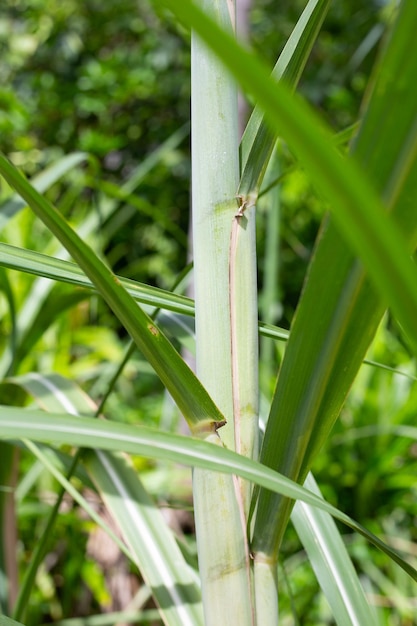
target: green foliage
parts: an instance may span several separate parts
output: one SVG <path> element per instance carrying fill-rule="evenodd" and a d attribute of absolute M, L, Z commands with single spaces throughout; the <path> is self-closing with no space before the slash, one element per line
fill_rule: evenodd
<path fill-rule="evenodd" d="M 52 0 L 47 3 L 10 2 L 0 17 L 0 37 L 3 61 L 0 76 L 2 150 L 11 155 L 15 163 L 31 174 L 65 154 L 75 150 L 84 150 L 99 159 L 100 165 L 90 176 L 77 176 L 80 187 L 77 193 L 73 174 L 71 190 L 58 189 L 61 206 L 65 201 L 62 195 L 65 191 L 72 210 L 77 199 L 77 210 L 91 211 L 94 206 L 99 209 L 103 201 L 101 190 L 103 181 L 130 177 L 139 163 L 189 119 L 189 53 L 183 45 L 174 24 L 163 25 L 145 1 L 138 4 L 129 0 L 102 6 L 93 1 L 85 2 L 77 0 L 67 3 Z M 188 145 L 175 146 L 160 159 L 141 191 L 142 203 L 148 210 L 132 210 L 132 205 L 120 202 L 118 218 L 107 225 L 111 239 L 107 248 L 110 262 L 120 272 L 167 288 L 186 260 L 186 239 L 167 237 L 163 223 L 151 218 L 154 207 L 182 232 L 188 229 Z M 80 197 L 87 202 L 79 206 Z"/>
<path fill-rule="evenodd" d="M 285 624 L 382 624 L 412 626 L 417 564 L 415 553 L 416 392 L 412 351 L 417 346 L 415 268 L 409 257 L 415 246 L 415 76 L 417 59 L 411 45 L 416 10 L 412 0 L 403 0 L 398 21 L 395 3 L 343 1 L 332 7 L 315 41 L 328 7 L 324 0 L 276 3 L 258 0 L 250 11 L 254 46 L 271 67 L 282 48 L 276 82 L 269 80 L 267 65 L 237 46 L 186 1 L 107 2 L 8 1 L 0 18 L 1 69 L 0 112 L 1 147 L 11 160 L 1 157 L 0 330 L 1 475 L 0 512 L 9 525 L 3 535 L 13 538 L 15 509 L 20 542 L 17 562 L 4 541 L 0 553 L 0 599 L 3 612 L 32 625 L 85 615 L 86 623 L 151 622 L 164 624 L 275 623 Z M 242 142 L 240 183 L 237 187 L 237 134 L 225 167 L 221 149 L 208 158 L 205 135 L 226 149 L 226 136 L 237 129 L 237 110 L 229 75 L 202 46 L 202 62 L 231 95 L 226 116 L 219 97 L 201 99 L 202 139 L 192 145 L 204 174 L 199 181 L 194 167 L 194 212 L 199 192 L 202 209 L 195 270 L 196 302 L 154 286 L 184 290 L 188 242 L 189 172 L 187 139 L 190 95 L 188 39 L 190 23 L 224 61 L 258 106 Z M 254 207 L 259 192 L 257 234 L 263 336 L 289 339 L 287 346 L 261 344 L 261 417 L 267 422 L 258 463 L 226 448 L 240 448 L 236 415 L 257 417 L 257 364 L 255 298 Z M 113 584 L 117 578 L 91 546 L 98 529 L 112 537 L 125 596 Z M 197 328 L 197 365 L 204 388 L 176 352 L 182 344 L 194 351 L 194 314 Z M 174 463 L 193 465 L 197 542 L 193 531 L 191 480 Z M 196 438 L 176 435 L 180 408 Z M 237 561 L 238 587 L 231 587 L 226 567 Z M 224 246 L 204 259 L 203 247 L 223 240 Z M 312 107 L 290 93 L 302 73 L 299 90 Z M 236 589 L 246 590 L 245 602 L 229 602 Z M 368 359 L 386 364 L 387 369 L 361 364 L 369 348 Z M 256 485 L 255 491 L 230 477 L 233 473 Z M 227 3 L 221 4 L 223 25 L 228 23 Z M 387 301 L 391 311 L 377 331 Z M 312 469 L 325 499 L 310 476 L 301 484 Z M 341 144 L 333 135 L 348 128 Z M 247 605 L 242 622 L 234 611 Z M 298 26 L 304 36 L 292 28 L 307 4 Z M 271 326 L 281 320 L 290 332 Z M 267 169 L 277 135 L 281 138 Z M 12 567 L 18 563 L 20 589 Z M 30 185 L 12 164 L 30 176 Z M 170 515 L 175 534 L 163 516 Z"/>

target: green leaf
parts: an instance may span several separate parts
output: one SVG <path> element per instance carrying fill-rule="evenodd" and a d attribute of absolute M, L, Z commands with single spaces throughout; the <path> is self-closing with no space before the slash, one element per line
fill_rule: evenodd
<path fill-rule="evenodd" d="M 137 475 L 123 458 L 108 452 L 91 450 L 83 455 L 83 460 L 109 511 L 118 524 L 128 548 L 116 538 L 118 545 L 138 567 L 146 583 L 151 589 L 164 617 L 164 624 L 175 626 L 203 624 L 203 618 L 200 593 L 196 575 L 186 563 L 170 530 L 159 511 L 142 485 Z M 74 415 L 90 415 L 96 412 L 96 407 L 89 397 L 74 383 L 58 375 L 43 376 L 32 373 L 9 380 L 23 388 L 43 407 L 49 412 L 68 412 Z M 28 447 L 92 517 L 115 539 L 115 535 L 84 499 L 52 464 L 42 451 L 32 443 L 27 442 Z"/>
<path fill-rule="evenodd" d="M 295 88 L 300 78 L 329 7 L 331 0 L 310 0 L 290 36 L 274 68 L 272 75 L 276 80 L 284 79 L 289 87 Z M 241 141 L 241 179 L 239 184 L 238 195 L 254 198 L 258 192 L 275 143 L 276 137 L 264 120 L 262 108 L 257 104 L 250 118 Z"/>
<path fill-rule="evenodd" d="M 157 327 L 152 320 L 136 303 L 120 282 L 89 247 L 70 227 L 55 208 L 33 188 L 23 176 L 0 154 L 0 172 L 48 227 L 59 239 L 93 283 L 115 314 L 131 335 L 133 339 L 171 394 L 193 431 L 209 431 L 224 422 L 224 418 L 198 380 L 170 343 Z"/>
<path fill-rule="evenodd" d="M 76 264 L 30 250 L 13 246 L 0 242 L 0 265 L 11 269 L 18 270 L 87 289 L 96 291 L 93 284 Z M 185 316 L 195 316 L 194 302 L 188 297 L 171 292 L 122 277 L 116 276 L 134 299 L 150 311 L 159 308 L 179 314 L 175 319 L 176 326 L 180 325 L 182 329 L 189 328 L 189 323 Z M 274 340 L 287 341 L 290 334 L 288 330 L 260 321 L 258 325 L 260 335 Z M 408 373 L 388 366 L 382 363 L 366 360 L 363 362 L 373 366 L 386 369 L 415 380 L 416 378 Z M 170 328 L 171 321 L 167 321 L 167 327 Z M 182 322 L 180 315 L 184 315 Z"/>
<path fill-rule="evenodd" d="M 106 507 L 116 521 L 130 549 L 132 557 L 143 577 L 145 582 L 150 588 L 159 607 L 165 623 L 170 626 L 196 626 L 204 624 L 201 600 L 201 594 L 197 580 L 197 576 L 185 562 L 171 531 L 157 508 L 143 487 L 136 473 L 121 456 L 102 451 L 91 451 L 84 457 L 84 461 L 105 503 Z"/>
<path fill-rule="evenodd" d="M 407 334 L 414 351 L 417 355 L 417 267 L 409 255 L 410 249 L 396 224 L 387 214 L 372 185 L 355 159 L 343 156 L 335 149 L 331 132 L 305 102 L 292 93 L 283 82 L 277 83 L 270 78 L 264 65 L 253 55 L 237 44 L 229 34 L 224 32 L 189 0 L 177 3 L 173 0 L 159 0 L 160 4 L 167 7 L 185 24 L 195 29 L 198 34 L 213 50 L 239 81 L 257 100 L 274 132 L 286 140 L 308 172 L 319 190 L 329 202 L 338 226 L 351 247 L 364 263 L 380 293 L 391 307 Z M 407 164 L 417 147 L 417 124 L 414 124 L 402 157 Z M 416 4 L 407 0 L 402 5 L 402 20 L 408 22 L 408 31 L 415 22 Z M 401 88 L 406 87 L 405 83 L 401 82 Z"/>
<path fill-rule="evenodd" d="M 18 340 L 17 342 L 18 331 L 15 295 L 7 273 L 3 267 L 0 272 L 0 287 L 7 301 L 11 328 L 9 346 L 11 356 L 11 360 L 9 368 L 9 372 L 13 373 L 17 357 L 17 348 Z"/>
<path fill-rule="evenodd" d="M 77 286 L 83 288 L 96 290 L 92 281 L 88 279 L 86 275 L 80 267 L 74 263 L 23 248 L 19 248 L 0 242 L 0 265 L 12 269 L 21 271 Z M 183 296 L 125 278 L 117 276 L 117 278 L 136 301 L 151 308 L 162 308 L 187 315 L 194 316 L 194 304 L 192 300 Z"/>
<path fill-rule="evenodd" d="M 398 553 L 349 517 L 314 494 L 280 474 L 254 461 L 212 443 L 218 440 L 218 436 L 213 433 L 211 441 L 207 441 L 159 431 L 141 426 L 133 426 L 85 417 L 78 417 L 61 413 L 49 414 L 42 411 L 0 406 L 0 438 L 5 439 L 25 438 L 36 441 L 77 446 L 88 448 L 125 452 L 149 458 L 172 461 L 226 474 L 236 474 L 267 489 L 312 505 L 330 514 L 363 536 L 401 566 L 417 582 L 417 571 L 401 558 Z"/>
<path fill-rule="evenodd" d="M 94 508 L 77 490 L 67 479 L 54 465 L 50 460 L 45 452 L 41 448 L 31 441 L 27 439 L 23 439 L 28 450 L 33 454 L 64 488 L 65 490 L 79 505 L 109 536 L 116 544 L 119 548 L 129 559 L 134 560 L 129 549 L 121 539 L 117 535 Z M 42 541 L 49 538 L 41 536 Z M 40 564 L 38 562 L 36 566 Z"/>
<path fill-rule="evenodd" d="M 47 290 L 47 298 L 40 300 L 46 303 L 45 306 L 39 306 L 40 293 L 35 290 L 30 291 L 25 301 L 25 308 L 33 311 L 33 317 L 31 323 L 20 329 L 17 345 L 13 354 L 14 359 L 6 375 L 13 374 L 13 362 L 19 364 L 26 356 L 30 354 L 37 342 L 41 339 L 48 329 L 52 325 L 69 309 L 76 306 L 80 302 L 86 299 L 87 295 L 84 291 L 78 290 L 74 293 L 62 287 L 62 285 L 54 284 L 52 288 Z"/>
<path fill-rule="evenodd" d="M 53 530 L 64 493 L 68 492 L 74 499 L 86 512 L 113 540 L 119 548 L 130 559 L 131 555 L 125 545 L 81 494 L 77 491 L 69 481 L 77 467 L 79 453 L 72 457 L 67 464 L 67 475 L 64 476 L 56 460 L 56 453 L 50 448 L 43 449 L 30 441 L 24 440 L 26 446 L 38 460 L 56 479 L 62 486 L 55 503 L 51 509 L 42 532 L 38 539 L 30 561 L 27 565 L 22 583 L 20 587 L 13 614 L 18 618 L 24 615 L 35 580 L 37 571 L 45 556 L 52 529 Z M 35 373 L 29 373 L 22 376 L 11 378 L 0 386 L 0 395 L 3 399 L 11 388 L 13 389 L 12 398 L 13 402 L 17 401 L 16 389 L 23 390 L 34 398 L 38 404 L 48 410 L 63 411 L 69 411 L 73 414 L 82 413 L 93 414 L 95 409 L 94 405 L 91 401 L 75 384 L 55 375 L 45 377 Z M 86 487 L 90 482 L 87 475 L 87 480 L 83 479 L 82 484 Z"/>
<path fill-rule="evenodd" d="M 364 592 L 337 527 L 332 517 L 326 513 L 297 500 L 290 517 L 297 533 L 306 551 L 320 585 L 332 610 L 335 621 L 339 626 L 359 626 L 363 624 L 374 626 L 378 624 L 377 616 L 367 602 Z M 320 491 L 312 475 L 309 474 L 304 484 L 306 488 L 321 497 Z"/>
<path fill-rule="evenodd" d="M 303 482 L 318 451 L 326 440 L 343 404 L 384 312 L 385 306 L 361 263 L 354 257 L 344 241 L 334 220 L 330 218 L 324 221 L 293 323 L 272 404 L 261 455 L 261 461 L 297 481 Z M 417 216 L 412 205 L 417 193 L 417 158 L 409 155 L 409 144 L 417 119 L 417 95 L 412 82 L 417 72 L 417 54 L 409 55 L 409 49 L 415 34 L 408 22 L 412 17 L 405 11 L 398 21 L 379 64 L 379 69 L 373 91 L 365 97 L 368 105 L 354 148 L 356 156 L 363 164 L 363 172 L 369 176 L 379 193 L 389 201 L 392 216 L 402 231 L 405 242 L 403 252 L 413 250 L 417 242 Z M 288 519 L 291 503 L 262 491 L 258 504 L 258 516 L 254 534 L 254 550 L 277 552 Z M 411 4 L 407 6 L 417 20 L 417 5 Z M 263 530 L 267 518 L 270 522 L 271 536 Z M 408 292 L 413 299 L 417 292 L 415 287 Z M 406 82 L 397 84 L 400 72 Z M 403 170 L 404 158 L 408 165 Z"/>
<path fill-rule="evenodd" d="M 0 626 L 25 626 L 20 622 L 18 622 L 5 616 L 1 615 L 0 616 Z"/>

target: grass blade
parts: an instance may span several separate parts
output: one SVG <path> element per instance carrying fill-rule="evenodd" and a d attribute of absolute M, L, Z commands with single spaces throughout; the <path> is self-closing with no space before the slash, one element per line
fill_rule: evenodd
<path fill-rule="evenodd" d="M 321 587 L 332 609 L 333 615 L 338 626 L 377 626 L 378 621 L 374 612 L 369 605 L 342 539 L 332 518 L 326 513 L 297 500 L 291 515 L 291 520 L 306 551 Z M 304 486 L 320 497 L 321 493 L 313 477 L 310 473 L 305 481 Z"/>
<path fill-rule="evenodd" d="M 30 250 L 13 246 L 0 242 L 0 265 L 12 269 L 21 271 L 95 291 L 94 285 L 76 264 Z M 122 277 L 116 276 L 133 298 L 145 308 L 149 307 L 149 311 L 158 308 L 189 317 L 195 316 L 194 302 L 190 298 L 171 292 Z M 270 339 L 282 341 L 287 341 L 290 335 L 288 330 L 260 321 L 258 325 L 260 335 Z M 382 363 L 365 359 L 364 363 L 377 367 L 387 369 L 415 380 L 416 378 L 406 372 L 389 367 Z M 176 318 L 183 329 L 189 325 L 185 318 L 182 323 Z M 171 324 L 167 323 L 168 329 Z"/>
<path fill-rule="evenodd" d="M 33 186 L 39 193 L 43 193 L 59 180 L 67 173 L 88 159 L 88 154 L 81 152 L 76 152 L 65 156 L 55 162 L 41 173 L 34 177 L 32 181 Z M 15 194 L 2 204 L 0 214 L 0 229 L 4 228 L 8 220 L 10 219 L 26 206 L 25 201 L 19 195 Z"/>
<path fill-rule="evenodd" d="M 32 187 L 28 181 L 0 154 L 0 171 L 10 185 L 14 187 L 34 211 L 60 240 L 87 275 L 113 311 L 131 335 L 136 344 L 153 367 L 171 394 L 190 426 L 191 430 L 209 431 L 224 423 L 224 418 L 198 380 L 164 335 L 159 331 L 149 316 L 137 306 L 135 302 L 117 279 L 107 267 L 70 227 L 55 208 Z"/>
<path fill-rule="evenodd" d="M 302 14 L 286 44 L 272 72 L 273 79 L 284 80 L 288 86 L 294 89 L 297 85 L 310 53 L 330 5 L 330 0 L 309 0 Z M 257 104 L 250 118 L 241 141 L 241 179 L 239 184 L 238 195 L 249 197 L 253 200 L 257 195 L 276 140 L 276 136 L 265 121 L 262 108 Z"/>
<path fill-rule="evenodd" d="M 20 622 L 18 622 L 10 618 L 3 615 L 0 615 L 0 626 L 25 626 Z"/>
<path fill-rule="evenodd" d="M 86 275 L 80 267 L 74 263 L 23 248 L 19 248 L 0 242 L 0 265 L 17 270 L 84 288 L 96 291 L 94 284 Z M 194 316 L 194 304 L 192 300 L 183 296 L 118 276 L 117 278 L 136 301 L 153 308 L 161 308 Z"/>
<path fill-rule="evenodd" d="M 341 236 L 338 225 L 331 218 L 324 221 L 293 323 L 271 408 L 261 458 L 263 463 L 302 483 L 314 458 L 326 439 L 339 413 L 386 307 L 371 283 L 363 265 L 354 257 Z M 400 71 L 406 83 L 417 73 L 417 54 L 410 58 L 408 50 L 414 34 L 408 23 L 410 15 L 405 13 L 397 24 L 380 63 L 381 70 L 371 96 L 367 96 L 368 106 L 354 149 L 357 157 L 363 162 L 363 172 L 369 175 L 381 195 L 389 202 L 393 217 L 403 233 L 404 241 L 403 253 L 414 249 L 417 242 L 417 217 L 410 205 L 417 192 L 417 154 L 404 172 L 402 167 L 405 158 L 410 157 L 408 141 L 416 123 L 417 95 L 410 82 L 407 92 L 407 107 L 402 104 L 397 78 Z M 277 553 L 288 519 L 291 503 L 262 491 L 258 504 L 258 516 L 254 533 L 254 550 Z M 269 527 L 274 530 L 269 537 L 264 531 L 265 519 L 275 520 Z M 416 4 L 409 4 L 408 9 L 417 18 Z M 409 296 L 414 299 L 417 292 L 414 286 Z M 399 127 L 396 122 L 400 117 L 402 121 Z M 375 136 L 379 144 L 375 150 Z"/>
<path fill-rule="evenodd" d="M 372 184 L 354 159 L 340 154 L 334 147 L 331 132 L 311 109 L 282 82 L 277 83 L 270 78 L 264 65 L 253 55 L 237 44 L 231 36 L 221 30 L 213 21 L 208 19 L 191 0 L 185 0 L 180 4 L 170 0 L 159 0 L 160 4 L 170 9 L 182 22 L 196 30 L 201 38 L 219 55 L 224 63 L 244 87 L 254 95 L 265 112 L 268 122 L 275 132 L 286 140 L 308 172 L 317 187 L 329 202 L 339 228 L 349 245 L 363 262 L 380 293 L 389 305 L 406 332 L 411 346 L 417 355 L 417 267 L 409 255 L 410 251 L 398 226 L 387 214 Z M 417 7 L 414 2 L 406 0 L 401 6 L 402 20 L 409 26 L 406 39 L 414 37 L 411 25 L 415 24 Z M 417 148 L 417 123 L 412 129 L 403 161 L 407 161 Z"/>
<path fill-rule="evenodd" d="M 67 479 L 54 465 L 49 459 L 47 454 L 43 451 L 32 441 L 23 438 L 25 444 L 28 449 L 43 465 L 54 477 L 61 485 L 66 492 L 83 508 L 90 517 L 93 520 L 109 535 L 119 548 L 128 558 L 132 559 L 132 555 L 127 547 L 104 521 L 98 513 Z M 20 619 L 26 608 L 35 578 L 37 569 L 45 555 L 44 549 L 50 536 L 45 533 L 49 532 L 55 521 L 55 515 L 51 515 L 51 524 L 47 524 L 40 539 L 40 549 L 35 550 L 25 576 L 14 611 L 14 616 Z"/>
<path fill-rule="evenodd" d="M 31 442 L 26 443 L 29 448 L 96 522 L 115 540 L 119 547 L 138 567 L 146 582 L 151 588 L 164 616 L 165 623 L 170 626 L 186 624 L 193 626 L 203 623 L 200 593 L 196 580 L 196 576 L 185 562 L 170 530 L 134 472 L 122 458 L 102 451 L 92 451 L 83 454 L 83 458 L 110 511 L 117 522 L 128 545 L 128 550 L 84 499 L 55 467 L 41 450 Z M 10 381 L 24 389 L 48 412 L 69 412 L 73 415 L 93 415 L 97 409 L 88 396 L 74 383 L 57 375 L 45 377 L 38 374 L 28 374 Z M 21 597 L 17 607 L 24 606 L 30 587 L 26 584 L 27 591 Z M 16 617 L 23 613 L 17 610 Z"/>
<path fill-rule="evenodd" d="M 91 451 L 84 457 L 84 461 L 109 511 L 117 523 L 125 540 L 130 548 L 130 552 L 146 583 L 150 588 L 159 607 L 164 623 L 168 626 L 202 626 L 204 622 L 201 601 L 201 593 L 196 580 L 196 575 L 186 563 L 172 534 L 161 514 L 143 487 L 134 471 L 121 456 L 102 451 Z"/>
<path fill-rule="evenodd" d="M 359 524 L 321 498 L 296 483 L 259 463 L 211 442 L 160 431 L 142 426 L 133 426 L 101 420 L 58 413 L 51 414 L 36 410 L 27 410 L 0 405 L 0 439 L 29 439 L 46 443 L 65 444 L 90 448 L 125 452 L 150 458 L 166 460 L 226 474 L 236 474 L 258 485 L 287 497 L 301 500 L 330 514 L 360 534 L 385 553 L 417 581 L 417 571 L 412 567 L 395 551 Z M 211 441 L 218 440 L 218 436 L 214 434 Z"/>

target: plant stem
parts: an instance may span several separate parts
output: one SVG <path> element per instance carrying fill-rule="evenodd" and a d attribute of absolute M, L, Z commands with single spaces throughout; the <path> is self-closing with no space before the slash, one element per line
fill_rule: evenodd
<path fill-rule="evenodd" d="M 237 91 L 231 77 L 197 36 L 192 37 L 192 115 L 193 235 L 196 310 L 197 374 L 228 422 L 218 433 L 209 435 L 210 440 L 232 449 L 241 448 L 241 439 L 235 444 L 234 412 L 241 410 L 233 402 L 231 316 L 229 288 L 229 274 L 231 234 L 238 206 L 236 195 L 239 173 Z M 244 507 L 237 479 L 203 470 L 195 470 L 193 478 L 196 526 L 205 618 L 207 626 L 230 623 L 248 626 L 253 625 L 253 616 L 249 558 Z M 230 31 L 233 23 L 233 3 L 223 0 L 201 0 L 202 8 Z"/>

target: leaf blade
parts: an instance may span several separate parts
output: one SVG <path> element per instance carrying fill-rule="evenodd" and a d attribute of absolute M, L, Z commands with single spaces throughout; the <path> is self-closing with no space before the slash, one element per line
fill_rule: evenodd
<path fill-rule="evenodd" d="M 193 431 L 210 431 L 218 425 L 224 423 L 224 418 L 202 385 L 171 344 L 156 326 L 148 315 L 138 306 L 119 281 L 93 251 L 70 227 L 55 208 L 33 188 L 23 176 L 0 153 L 0 171 L 10 185 L 14 187 L 38 216 L 60 240 L 94 284 L 112 310 L 131 335 L 136 344 L 153 367 L 173 397 Z"/>
<path fill-rule="evenodd" d="M 287 141 L 311 176 L 319 190 L 328 199 L 338 227 L 351 248 L 363 262 L 382 297 L 387 301 L 406 332 L 413 350 L 417 354 L 417 268 L 409 254 L 409 249 L 399 228 L 387 214 L 372 184 L 354 158 L 343 156 L 334 146 L 331 132 L 311 109 L 282 83 L 276 83 L 269 76 L 264 66 L 256 57 L 240 46 L 231 37 L 205 16 L 191 0 L 184 0 L 180 5 L 171 0 L 160 0 L 161 4 L 167 7 L 185 24 L 195 29 L 245 88 L 257 97 L 273 130 Z M 408 12 L 406 19 L 414 23 L 414 4 L 406 0 L 402 5 Z M 411 137 L 407 152 L 412 153 L 417 146 L 417 125 Z"/>
<path fill-rule="evenodd" d="M 60 444 L 64 443 L 82 447 L 125 452 L 145 457 L 172 461 L 226 474 L 236 474 L 265 488 L 295 499 L 299 499 L 329 513 L 363 536 L 401 566 L 417 582 L 417 571 L 399 556 L 400 555 L 351 518 L 298 484 L 257 462 L 207 441 L 159 431 L 142 426 L 133 426 L 107 421 L 58 413 L 50 414 L 36 410 L 27 410 L 0 405 L 0 439 L 16 439 L 25 438 L 35 441 Z"/>
<path fill-rule="evenodd" d="M 309 0 L 304 10 L 292 32 L 273 70 L 272 75 L 276 80 L 284 80 L 292 88 L 296 87 L 306 64 L 313 45 L 317 37 L 330 5 L 330 0 Z M 276 137 L 263 118 L 263 112 L 257 104 L 250 118 L 242 138 L 240 149 L 241 155 L 241 178 L 239 184 L 238 195 L 252 198 L 256 197 L 261 185 L 268 162 L 271 156 Z"/>
<path fill-rule="evenodd" d="M 204 624 L 200 590 L 196 582 L 196 575 L 186 563 L 172 534 L 161 514 L 143 487 L 137 475 L 124 459 L 116 454 L 102 451 L 92 451 L 84 461 L 105 503 L 108 510 L 116 521 L 129 547 L 134 561 L 137 565 L 146 583 L 150 588 L 158 605 L 165 624 L 169 626 L 201 626 Z"/>
<path fill-rule="evenodd" d="M 338 416 L 385 309 L 385 304 L 371 282 L 363 266 L 344 242 L 338 226 L 332 216 L 324 220 L 294 320 L 271 407 L 261 458 L 264 463 L 300 482 L 304 480 L 318 451 L 322 446 Z M 363 169 L 383 197 L 392 204 L 389 209 L 404 237 L 404 251 L 411 251 L 417 244 L 417 217 L 409 206 L 417 192 L 417 159 L 408 143 L 416 125 L 417 96 L 410 84 L 407 91 L 408 108 L 403 106 L 404 86 L 398 84 L 398 74 L 401 70 L 406 82 L 417 73 L 417 55 L 410 56 L 408 51 L 415 34 L 409 24 L 410 12 L 417 19 L 416 4 L 407 4 L 408 11 L 402 14 L 395 27 L 380 63 L 380 72 L 374 86 L 354 148 L 357 159 L 363 162 Z M 258 504 L 258 517 L 254 533 L 254 544 L 259 550 L 277 552 L 288 520 L 291 504 L 262 491 Z M 266 519 L 275 519 L 270 536 L 262 530 Z M 406 171 L 401 170 L 405 158 L 410 158 Z M 399 116 L 402 120 L 399 128 L 395 122 Z M 410 293 L 413 298 L 416 293 L 415 287 Z M 405 56 L 408 60 L 406 69 L 403 60 Z"/>
<path fill-rule="evenodd" d="M 364 624 L 371 626 L 377 626 L 378 621 L 374 612 L 368 604 L 358 577 L 355 571 L 342 539 L 332 518 L 326 513 L 297 500 L 291 515 L 292 522 L 307 553 L 311 564 L 322 589 L 332 609 L 335 621 L 340 626 L 360 626 Z M 320 496 L 320 491 L 312 475 L 309 474 L 304 484 L 309 489 Z"/>

